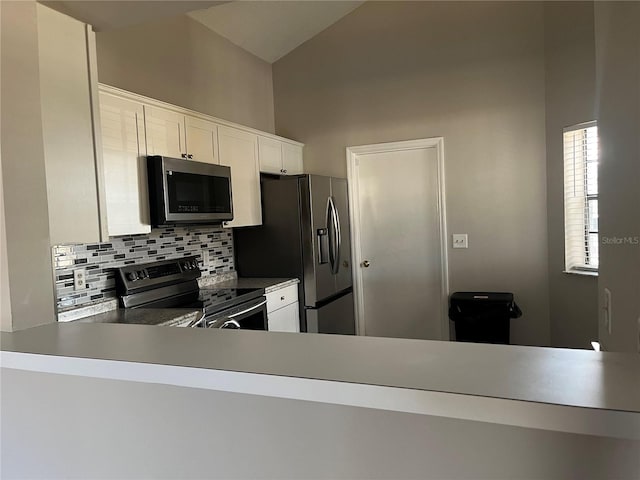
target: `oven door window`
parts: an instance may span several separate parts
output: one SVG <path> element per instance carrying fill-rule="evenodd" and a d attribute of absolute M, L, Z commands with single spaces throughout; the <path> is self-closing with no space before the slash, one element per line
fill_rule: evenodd
<path fill-rule="evenodd" d="M 187 214 L 192 213 L 225 213 L 231 211 L 230 183 L 229 178 L 172 171 L 168 171 L 166 175 L 169 213 Z"/>

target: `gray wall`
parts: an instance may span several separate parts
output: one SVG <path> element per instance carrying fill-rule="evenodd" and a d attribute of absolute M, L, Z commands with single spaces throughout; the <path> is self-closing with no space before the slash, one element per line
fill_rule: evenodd
<path fill-rule="evenodd" d="M 544 11 L 543 3 L 439 2 L 368 2 L 273 65 L 276 133 L 305 142 L 305 168 L 312 173 L 346 176 L 345 146 L 444 136 L 447 215 L 449 233 L 469 233 L 469 250 L 449 250 L 450 291 L 469 290 L 514 291 L 525 316 L 512 322 L 512 341 L 521 344 L 548 345 L 550 341 L 549 315 L 545 138 Z"/>
<path fill-rule="evenodd" d="M 190 479 L 203 478 L 246 479 L 269 478 L 350 478 L 525 479 L 636 478 L 640 477 L 639 442 L 521 428 L 411 414 L 153 384 L 76 377 L 3 369 L 0 377 L 2 390 L 1 471 L 2 479 L 33 478 L 154 478 Z"/>
<path fill-rule="evenodd" d="M 186 16 L 179 16 L 133 27 L 97 33 L 98 78 L 100 82 L 265 131 L 274 133 L 273 94 L 271 65 L 237 46 Z"/>
<path fill-rule="evenodd" d="M 41 110 L 36 3 L 31 1 L 20 2 L 4 1 L 0 3 L 1 11 L 1 92 L 1 146 L 2 190 L 4 205 L 4 219 L 6 230 L 6 242 L 1 250 L 3 282 L 7 279 L 10 286 L 10 298 L 11 318 L 3 320 L 0 326 L 4 330 L 17 330 L 54 321 L 54 293 L 49 232 L 49 222 Z M 7 293 L 3 286 L 3 297 Z"/>
<path fill-rule="evenodd" d="M 577 124 L 595 119 L 595 64 L 594 11 L 592 2 L 546 2 L 545 7 L 545 67 L 546 123 L 547 186 L 549 250 L 549 286 L 551 341 L 552 346 L 576 348 L 590 348 L 590 342 L 598 339 L 597 277 L 563 273 L 564 267 L 564 244 L 563 127 Z"/>
<path fill-rule="evenodd" d="M 615 351 L 640 352 L 640 63 L 640 2 L 595 2 L 597 99 L 601 160 L 599 168 L 599 180 L 600 196 L 599 205 L 601 248 L 600 257 L 600 274 L 598 280 L 600 311 L 599 338 L 605 349 Z M 603 322 L 604 288 L 609 288 L 612 294 L 612 326 L 610 335 Z"/>

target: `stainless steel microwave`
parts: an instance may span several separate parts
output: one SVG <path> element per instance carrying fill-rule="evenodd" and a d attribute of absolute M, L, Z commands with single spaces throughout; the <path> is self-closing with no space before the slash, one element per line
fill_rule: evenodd
<path fill-rule="evenodd" d="M 147 162 L 151 221 L 154 226 L 181 223 L 219 223 L 233 219 L 231 183 L 231 172 L 230 167 L 180 159 L 158 156 L 147 156 Z"/>

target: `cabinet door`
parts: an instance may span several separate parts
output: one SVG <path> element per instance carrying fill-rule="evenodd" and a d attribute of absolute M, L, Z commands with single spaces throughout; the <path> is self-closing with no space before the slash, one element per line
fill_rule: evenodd
<path fill-rule="evenodd" d="M 40 97 L 42 128 L 49 220 L 49 237 L 52 245 L 75 242 L 88 243 L 99 241 L 100 233 L 96 168 L 92 127 L 92 112 L 86 32 L 84 24 L 40 4 L 36 4 L 37 18 L 40 85 Z M 12 119 L 7 119 L 7 126 Z M 31 185 L 23 185 L 28 189 Z"/>
<path fill-rule="evenodd" d="M 218 135 L 220 164 L 231 167 L 232 189 L 234 221 L 224 223 L 226 227 L 236 227 L 262 224 L 258 154 L 258 139 L 257 135 L 224 126 L 218 126 Z"/>
<path fill-rule="evenodd" d="M 185 118 L 187 149 L 187 153 L 192 160 L 206 163 L 215 164 L 219 164 L 218 153 L 218 127 L 215 123 L 193 117 L 187 116 Z"/>
<path fill-rule="evenodd" d="M 281 174 L 283 173 L 282 158 L 282 144 L 280 141 L 264 137 L 258 137 L 260 171 L 266 173 Z"/>
<path fill-rule="evenodd" d="M 149 215 L 147 175 L 145 153 L 144 110 L 142 104 L 106 94 L 100 92 L 100 111 L 103 152 L 105 195 L 107 214 L 107 229 L 110 236 L 147 233 L 151 231 Z"/>
<path fill-rule="evenodd" d="M 300 332 L 299 317 L 299 304 L 296 302 L 287 306 L 274 311 L 268 314 L 268 331 L 291 332 Z"/>
<path fill-rule="evenodd" d="M 185 120 L 184 115 L 176 113 L 172 111 L 145 105 L 144 107 L 146 142 L 147 155 L 161 155 L 176 158 L 181 158 L 184 154 L 186 157 Z"/>
<path fill-rule="evenodd" d="M 303 150 L 302 146 L 295 145 L 284 142 L 283 141 L 282 146 L 283 169 L 285 174 L 289 175 L 302 174 L 303 172 Z"/>

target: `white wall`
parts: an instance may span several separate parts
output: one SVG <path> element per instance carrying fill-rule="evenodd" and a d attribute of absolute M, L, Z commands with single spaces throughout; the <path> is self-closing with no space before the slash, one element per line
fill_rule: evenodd
<path fill-rule="evenodd" d="M 640 352 L 640 103 L 640 2 L 595 2 L 597 102 L 601 158 L 599 168 L 599 222 L 601 243 L 598 285 L 600 313 L 599 332 L 600 342 L 606 350 Z M 612 324 L 610 333 L 604 323 L 604 288 L 610 289 L 612 296 Z"/>
<path fill-rule="evenodd" d="M 276 133 L 305 142 L 305 168 L 313 173 L 346 176 L 345 147 L 350 146 L 440 136 L 444 137 L 448 233 L 469 233 L 469 250 L 449 250 L 450 291 L 474 290 L 513 291 L 525 316 L 512 322 L 512 342 L 520 344 L 546 345 L 550 344 L 547 230 L 544 45 L 543 3 L 505 2 L 368 2 L 273 64 Z M 411 221 L 411 205 L 407 205 L 406 221 Z"/>
<path fill-rule="evenodd" d="M 151 384 L 85 378 L 3 369 L 1 376 L 2 397 L 1 455 L 3 460 L 0 472 L 3 479 L 30 478 L 174 478 L 297 478 L 389 478 L 454 479 L 509 478 L 579 479 L 634 478 L 640 477 L 640 442 L 553 432 L 411 414 Z"/>
<path fill-rule="evenodd" d="M 595 64 L 594 11 L 593 2 L 545 2 L 545 67 L 547 187 L 547 204 L 549 255 L 549 282 L 551 346 L 575 348 L 590 348 L 590 342 L 598 339 L 598 328 L 597 277 L 564 274 L 564 185 L 563 128 L 595 119 Z"/>
<path fill-rule="evenodd" d="M 101 32 L 96 34 L 99 81 L 114 86 L 268 132 L 274 133 L 273 90 L 271 65 L 230 42 L 187 16 L 178 16 L 128 28 Z"/>
<path fill-rule="evenodd" d="M 2 189 L 4 205 L 4 221 L 6 229 L 6 258 L 6 267 L 3 272 L 10 288 L 11 321 L 3 320 L 1 325 L 3 330 L 16 330 L 55 321 L 53 279 L 49 238 L 49 222 L 41 114 L 36 1 L 1 1 L 0 6 L 2 13 L 0 34 L 2 38 L 1 63 L 1 125 Z M 1 289 L 6 296 L 6 285 Z"/>

